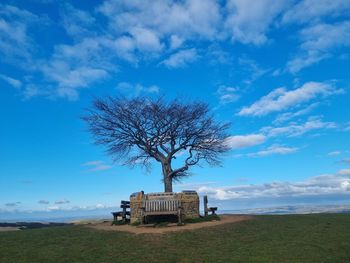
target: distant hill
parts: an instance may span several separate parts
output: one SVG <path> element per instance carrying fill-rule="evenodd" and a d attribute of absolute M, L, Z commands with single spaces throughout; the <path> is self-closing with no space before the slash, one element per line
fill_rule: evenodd
<path fill-rule="evenodd" d="M 221 210 L 220 213 L 237 214 L 257 214 L 255 215 L 264 214 L 302 214 L 325 213 L 350 213 L 350 205 L 322 205 L 318 206 L 281 206 L 277 207 L 257 208 L 252 209 L 234 210 Z"/>

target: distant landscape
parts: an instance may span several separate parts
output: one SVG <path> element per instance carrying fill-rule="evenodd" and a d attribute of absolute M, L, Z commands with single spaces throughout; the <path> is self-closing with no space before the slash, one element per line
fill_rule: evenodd
<path fill-rule="evenodd" d="M 79 220 L 93 219 L 96 220 L 102 219 L 111 220 L 112 218 L 111 212 L 120 209 L 117 207 L 112 207 L 108 208 L 91 210 L 75 211 L 66 211 L 65 214 L 52 212 L 32 212 L 16 214 L 13 215 L 9 214 L 0 215 L 0 223 L 9 222 L 15 223 L 16 222 L 62 222 L 67 223 Z M 249 214 L 253 215 L 284 214 L 298 214 L 321 213 L 350 213 L 350 205 L 325 205 L 313 206 L 307 205 L 305 206 L 284 206 L 260 208 L 235 210 L 218 210 L 218 214 Z"/>

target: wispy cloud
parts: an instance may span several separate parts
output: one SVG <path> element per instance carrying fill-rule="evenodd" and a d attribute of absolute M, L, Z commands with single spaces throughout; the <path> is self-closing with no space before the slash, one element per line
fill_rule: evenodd
<path fill-rule="evenodd" d="M 106 163 L 102 161 L 88 161 L 90 162 L 83 163 L 82 166 L 90 167 L 89 168 L 88 172 L 94 172 L 105 171 L 113 168 L 113 166 L 108 164 L 104 164 Z"/>
<path fill-rule="evenodd" d="M 63 18 L 63 26 L 66 31 L 71 37 L 76 38 L 84 37 L 89 34 L 89 32 L 93 27 L 96 22 L 96 19 L 87 11 L 81 10 L 76 8 L 70 4 L 69 3 L 65 3 L 62 7 L 61 14 Z"/>
<path fill-rule="evenodd" d="M 234 102 L 238 100 L 239 98 L 238 89 L 234 87 L 221 85 L 217 90 L 217 94 L 219 98 L 220 103 L 222 104 L 226 104 Z"/>
<path fill-rule="evenodd" d="M 249 86 L 250 85 L 255 81 L 261 77 L 269 71 L 269 70 L 263 68 L 254 60 L 243 56 L 238 59 L 238 63 L 241 70 L 242 71 L 249 76 L 243 80 L 243 83 Z"/>
<path fill-rule="evenodd" d="M 341 154 L 341 151 L 331 151 L 333 152 L 329 152 L 328 155 L 329 156 L 337 156 Z"/>
<path fill-rule="evenodd" d="M 156 85 L 145 86 L 140 84 L 134 84 L 127 82 L 119 82 L 117 86 L 117 90 L 122 93 L 125 94 L 129 95 L 132 94 L 136 96 L 147 94 L 158 94 L 160 90 L 160 88 Z"/>
<path fill-rule="evenodd" d="M 296 111 L 294 112 L 287 112 L 279 114 L 276 118 L 274 122 L 275 123 L 282 123 L 301 116 L 305 115 L 309 113 L 321 104 L 319 102 L 315 102 L 304 108 Z"/>
<path fill-rule="evenodd" d="M 253 3 L 249 1 L 231 0 L 227 2 L 227 18 L 225 22 L 225 27 L 231 33 L 229 34 L 233 41 L 238 41 L 245 44 L 249 44 L 260 45 L 266 43 L 268 40 L 267 34 L 274 20 L 283 10 L 289 6 L 288 1 L 283 1 L 263 0 Z"/>
<path fill-rule="evenodd" d="M 26 10 L 20 9 L 16 7 L 17 6 L 0 4 L 0 37 L 0 47 L 0 54 L 2 55 L 2 59 L 14 63 L 19 63 L 19 65 L 23 65 L 23 62 L 32 59 L 31 52 L 34 48 L 34 43 L 33 39 L 29 36 L 28 32 L 28 28 L 40 20 L 38 16 Z"/>
<path fill-rule="evenodd" d="M 282 18 L 282 23 L 300 23 L 317 22 L 326 16 L 330 16 L 334 18 L 346 13 L 350 10 L 350 5 L 349 1 L 343 0 L 318 0 L 316 6 L 314 0 L 302 0 L 304 1 L 299 1 L 293 6 L 288 9 L 284 14 Z"/>
<path fill-rule="evenodd" d="M 349 20 L 344 22 L 334 24 L 318 24 L 305 28 L 301 30 L 300 35 L 301 43 L 299 49 L 299 53 L 292 59 L 287 63 L 287 69 L 292 73 L 296 73 L 302 69 L 311 65 L 319 62 L 336 54 L 336 49 L 339 47 L 350 46 L 350 24 Z"/>
<path fill-rule="evenodd" d="M 226 139 L 226 142 L 229 147 L 233 150 L 238 149 L 250 147 L 264 143 L 266 140 L 267 139 L 265 135 L 261 134 L 251 134 L 247 135 L 241 135 L 231 136 Z"/>
<path fill-rule="evenodd" d="M 187 66 L 190 63 L 196 61 L 199 57 L 195 48 L 193 48 L 191 49 L 181 50 L 176 53 L 171 55 L 170 57 L 166 59 L 162 62 L 161 63 L 170 68 L 179 68 Z"/>
<path fill-rule="evenodd" d="M 46 205 L 50 203 L 49 201 L 45 200 L 39 200 L 38 203 L 41 204 Z"/>
<path fill-rule="evenodd" d="M 15 207 L 21 204 L 21 202 L 9 202 L 11 203 L 6 203 L 5 206 L 10 207 Z"/>
<path fill-rule="evenodd" d="M 320 97 L 327 97 L 335 94 L 339 94 L 345 92 L 341 89 L 335 88 L 332 84 L 317 82 L 307 82 L 299 88 L 292 90 L 287 90 L 284 88 L 278 88 L 272 91 L 268 94 L 249 106 L 243 107 L 238 113 L 238 115 L 243 116 L 263 116 L 275 112 L 286 110 L 292 108 Z"/>
<path fill-rule="evenodd" d="M 68 200 L 64 199 L 62 200 L 58 200 L 53 203 L 56 204 L 61 205 L 64 204 L 68 204 L 71 202 Z"/>
<path fill-rule="evenodd" d="M 22 84 L 23 83 L 19 80 L 2 74 L 0 74 L 0 79 L 4 80 L 6 82 L 13 87 L 17 89 L 21 88 Z"/>
<path fill-rule="evenodd" d="M 263 127 L 261 130 L 262 133 L 269 137 L 284 136 L 291 137 L 295 137 L 300 136 L 308 132 L 316 130 L 331 129 L 333 129 L 337 127 L 335 123 L 333 122 L 324 122 L 320 117 L 316 116 L 308 118 L 308 120 L 304 123 L 298 123 L 292 122 L 285 126 L 274 127 L 272 126 Z"/>
<path fill-rule="evenodd" d="M 259 152 L 245 154 L 245 156 L 254 157 L 262 157 L 272 155 L 284 155 L 294 153 L 298 151 L 298 148 L 294 147 L 290 147 L 279 145 L 273 145 L 264 150 L 258 151 Z"/>

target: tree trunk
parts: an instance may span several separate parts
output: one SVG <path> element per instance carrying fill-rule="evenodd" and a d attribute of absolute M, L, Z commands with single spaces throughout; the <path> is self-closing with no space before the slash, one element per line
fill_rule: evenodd
<path fill-rule="evenodd" d="M 164 183 L 164 192 L 172 192 L 172 178 L 169 176 L 172 171 L 171 166 L 169 163 L 163 163 L 162 166 L 163 177 Z"/>

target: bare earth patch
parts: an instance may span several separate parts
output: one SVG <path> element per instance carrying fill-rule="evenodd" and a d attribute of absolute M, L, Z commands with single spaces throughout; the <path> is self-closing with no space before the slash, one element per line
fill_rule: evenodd
<path fill-rule="evenodd" d="M 85 225 L 95 229 L 109 231 L 113 231 L 128 232 L 136 234 L 162 234 L 170 232 L 174 232 L 181 231 L 198 229 L 211 227 L 229 223 L 233 223 L 252 219 L 252 216 L 238 215 L 220 215 L 221 220 L 217 221 L 204 222 L 187 224 L 183 226 L 178 226 L 174 223 L 164 227 L 153 227 L 153 225 L 142 225 L 138 226 L 124 225 L 111 225 L 111 222 L 93 222 Z"/>
<path fill-rule="evenodd" d="M 18 228 L 20 227 L 0 227 L 0 232 L 15 231 L 21 230 Z"/>

